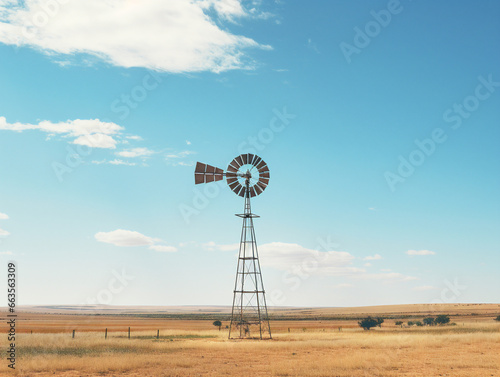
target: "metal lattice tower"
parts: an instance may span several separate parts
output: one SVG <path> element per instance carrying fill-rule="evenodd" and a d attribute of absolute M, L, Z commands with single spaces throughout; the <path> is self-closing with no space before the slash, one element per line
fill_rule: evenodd
<path fill-rule="evenodd" d="M 198 162 L 195 171 L 195 183 L 199 184 L 222 180 L 225 175 L 229 186 L 237 195 L 245 198 L 244 213 L 235 215 L 243 219 L 238 261 L 233 297 L 229 338 L 256 338 L 261 339 L 272 338 L 262 276 L 258 254 L 257 245 L 253 223 L 253 219 L 259 217 L 251 212 L 250 198 L 261 194 L 269 184 L 270 174 L 267 165 L 260 157 L 252 154 L 244 154 L 235 158 L 229 165 L 226 172 L 218 168 Z"/>

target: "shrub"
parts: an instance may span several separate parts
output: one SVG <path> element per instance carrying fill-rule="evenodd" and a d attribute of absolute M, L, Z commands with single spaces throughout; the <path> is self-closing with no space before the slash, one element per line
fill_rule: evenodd
<path fill-rule="evenodd" d="M 396 321 L 395 324 L 397 326 L 399 326 L 403 324 L 403 321 Z"/>
<path fill-rule="evenodd" d="M 380 326 L 378 319 L 375 319 L 371 317 L 368 317 L 358 322 L 358 325 L 364 329 L 365 330 L 369 330 L 373 327 Z"/>
<path fill-rule="evenodd" d="M 433 321 L 437 324 L 441 325 L 446 324 L 450 322 L 450 319 L 448 315 L 438 315 L 436 319 Z"/>
<path fill-rule="evenodd" d="M 427 325 L 431 326 L 435 324 L 435 319 L 432 317 L 426 317 L 428 318 L 424 318 L 423 321 L 424 324 Z"/>
<path fill-rule="evenodd" d="M 497 321 L 500 321 L 500 315 L 498 316 L 493 320 Z"/>

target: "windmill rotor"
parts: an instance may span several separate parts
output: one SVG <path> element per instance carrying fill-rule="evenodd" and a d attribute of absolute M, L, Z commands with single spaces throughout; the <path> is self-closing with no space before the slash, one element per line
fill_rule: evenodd
<path fill-rule="evenodd" d="M 233 159 L 229 164 L 225 172 L 221 169 L 198 161 L 195 170 L 195 184 L 209 183 L 222 180 L 224 176 L 230 189 L 239 196 L 244 197 L 246 194 L 252 197 L 259 195 L 265 190 L 269 183 L 270 175 L 269 168 L 263 159 L 256 155 L 249 153 L 242 154 Z"/>

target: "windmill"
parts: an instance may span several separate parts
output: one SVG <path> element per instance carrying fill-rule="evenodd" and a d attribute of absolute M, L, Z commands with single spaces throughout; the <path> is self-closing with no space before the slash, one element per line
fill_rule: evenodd
<path fill-rule="evenodd" d="M 269 185 L 270 173 L 267 165 L 261 157 L 248 153 L 236 157 L 229 165 L 226 171 L 213 166 L 198 162 L 195 169 L 195 184 L 208 183 L 222 180 L 224 176 L 231 190 L 245 199 L 244 213 L 235 215 L 243 219 L 238 261 L 235 283 L 229 331 L 229 338 L 271 338 L 271 332 L 263 282 L 258 254 L 257 245 L 253 223 L 253 219 L 259 217 L 251 212 L 250 198 L 260 195 Z"/>

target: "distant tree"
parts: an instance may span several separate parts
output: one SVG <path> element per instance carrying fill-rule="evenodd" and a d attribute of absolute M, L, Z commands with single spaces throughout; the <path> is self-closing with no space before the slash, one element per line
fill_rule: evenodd
<path fill-rule="evenodd" d="M 375 320 L 377 320 L 377 326 L 380 327 L 381 327 L 381 324 L 384 323 L 384 319 L 380 317 L 379 317 Z"/>
<path fill-rule="evenodd" d="M 401 326 L 403 323 L 403 321 L 396 321 L 395 324 L 397 326 Z"/>
<path fill-rule="evenodd" d="M 221 329 L 222 323 L 220 322 L 222 321 L 217 320 L 213 322 L 213 325 L 219 327 L 219 332 Z"/>
<path fill-rule="evenodd" d="M 435 324 L 435 319 L 432 317 L 427 317 L 423 319 L 423 323 L 426 325 L 431 326 Z"/>
<path fill-rule="evenodd" d="M 414 322 L 413 321 L 409 321 L 407 322 L 408 326 L 413 326 L 414 324 Z"/>
<path fill-rule="evenodd" d="M 433 321 L 437 324 L 441 325 L 446 324 L 450 322 L 450 319 L 448 315 L 438 315 L 436 319 Z"/>
<path fill-rule="evenodd" d="M 493 320 L 497 321 L 500 321 L 500 315 L 498 316 Z"/>
<path fill-rule="evenodd" d="M 359 326 L 363 328 L 365 330 L 369 330 L 373 327 L 379 326 L 379 322 L 377 319 L 370 317 L 368 317 L 358 322 Z"/>
<path fill-rule="evenodd" d="M 423 323 L 420 321 L 416 321 L 415 324 L 417 326 L 423 326 Z"/>

